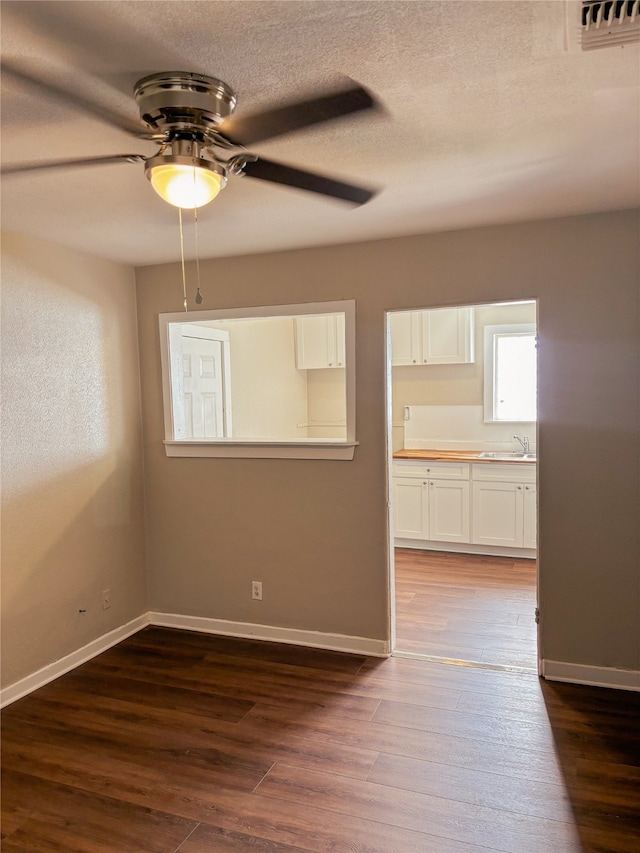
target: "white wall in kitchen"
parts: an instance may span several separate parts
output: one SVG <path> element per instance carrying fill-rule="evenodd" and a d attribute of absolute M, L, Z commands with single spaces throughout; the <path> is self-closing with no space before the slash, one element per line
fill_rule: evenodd
<path fill-rule="evenodd" d="M 405 406 L 403 411 L 404 425 L 404 449 L 472 450 L 521 450 L 520 445 L 513 438 L 514 434 L 529 437 L 531 449 L 535 450 L 536 438 L 536 424 L 523 422 L 502 424 L 485 423 L 483 406 L 473 405 Z"/>

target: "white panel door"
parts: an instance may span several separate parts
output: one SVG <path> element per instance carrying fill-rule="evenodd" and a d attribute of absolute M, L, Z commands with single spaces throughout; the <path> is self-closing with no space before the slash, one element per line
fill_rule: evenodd
<path fill-rule="evenodd" d="M 441 480 L 429 480 L 429 539 L 438 541 L 468 543 L 470 531 L 470 501 L 469 482 L 461 482 Z"/>
<path fill-rule="evenodd" d="M 183 385 L 182 389 L 185 421 L 185 439 L 216 438 L 224 437 L 223 397 L 222 345 L 220 341 L 196 337 L 191 334 L 182 338 Z"/>
<path fill-rule="evenodd" d="M 514 483 L 488 482 L 473 482 L 473 520 L 472 543 L 511 547 L 523 547 L 523 487 Z"/>
<path fill-rule="evenodd" d="M 165 399 L 165 417 L 166 439 L 175 441 L 225 438 L 232 436 L 230 362 L 229 332 L 194 323 L 175 323 L 167 324 L 168 350 L 170 384 L 170 400 Z"/>
<path fill-rule="evenodd" d="M 397 538 L 429 539 L 428 489 L 427 482 L 420 479 L 394 477 L 393 481 L 394 491 L 394 510 L 395 526 L 394 533 Z"/>
<path fill-rule="evenodd" d="M 523 489 L 524 502 L 523 507 L 523 547 L 528 548 L 537 548 L 537 514 L 536 485 L 524 484 Z"/>

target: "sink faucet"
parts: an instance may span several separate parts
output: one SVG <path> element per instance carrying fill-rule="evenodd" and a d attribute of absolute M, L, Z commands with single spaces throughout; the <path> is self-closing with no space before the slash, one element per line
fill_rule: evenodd
<path fill-rule="evenodd" d="M 525 454 L 530 452 L 529 439 L 526 435 L 521 438 L 521 437 L 517 435 L 513 435 L 513 439 L 516 439 L 520 443 Z"/>

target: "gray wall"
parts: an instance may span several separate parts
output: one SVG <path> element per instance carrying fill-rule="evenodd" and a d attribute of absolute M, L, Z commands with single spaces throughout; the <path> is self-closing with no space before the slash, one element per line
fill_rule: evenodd
<path fill-rule="evenodd" d="M 353 462 L 166 458 L 164 450 L 157 313 L 181 310 L 181 271 L 175 263 L 136 270 L 142 383 L 148 531 L 148 563 L 151 609 L 373 638 L 388 637 L 384 314 L 385 310 L 539 298 L 540 374 L 539 378 L 540 570 L 543 656 L 548 659 L 593 665 L 640 669 L 639 417 L 640 368 L 638 212 L 629 211 L 358 244 L 200 262 L 206 308 L 348 299 L 357 299 L 357 413 L 359 445 Z M 264 601 L 250 601 L 250 580 L 264 581 Z"/>
<path fill-rule="evenodd" d="M 2 685 L 11 684 L 135 618 L 146 610 L 141 424 L 134 275 L 132 269 L 40 241 L 11 234 L 2 235 Z M 101 590 L 111 589 L 111 609 L 102 609 Z"/>

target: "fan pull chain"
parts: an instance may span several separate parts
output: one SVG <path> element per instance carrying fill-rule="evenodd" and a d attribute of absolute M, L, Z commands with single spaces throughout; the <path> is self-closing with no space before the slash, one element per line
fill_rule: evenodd
<path fill-rule="evenodd" d="M 196 267 L 197 275 L 197 289 L 195 299 L 196 304 L 202 304 L 203 300 L 203 297 L 200 290 L 200 270 L 198 244 L 198 208 L 194 206 L 194 226 L 195 248 Z"/>
<path fill-rule="evenodd" d="M 186 284 L 185 262 L 184 255 L 184 238 L 183 231 L 182 208 L 178 208 L 179 216 L 179 229 L 180 237 L 181 259 L 182 272 L 183 294 L 183 303 L 185 312 L 188 312 L 188 306 Z"/>

